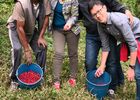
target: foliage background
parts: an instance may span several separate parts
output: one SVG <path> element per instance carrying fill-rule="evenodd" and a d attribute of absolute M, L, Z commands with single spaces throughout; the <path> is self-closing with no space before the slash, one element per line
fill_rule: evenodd
<path fill-rule="evenodd" d="M 8 35 L 8 31 L 6 27 L 6 22 L 8 18 L 12 12 L 14 4 L 13 5 L 13 0 L 0 0 L 0 99 L 3 100 L 19 100 L 17 99 L 26 100 L 32 100 L 30 99 L 37 100 L 47 100 L 45 99 L 52 100 L 72 100 L 70 99 L 77 100 L 91 100 L 95 99 L 90 93 L 85 90 L 85 78 L 84 61 L 85 41 L 85 32 L 84 27 L 81 26 L 82 30 L 81 36 L 79 44 L 79 68 L 77 82 L 77 86 L 74 88 L 69 87 L 67 83 L 69 72 L 68 64 L 69 65 L 67 53 L 66 51 L 66 56 L 64 60 L 62 75 L 62 88 L 60 92 L 55 91 L 52 87 L 52 66 L 53 52 L 52 41 L 53 43 L 51 36 L 48 34 L 46 34 L 46 38 L 48 42 L 47 62 L 47 68 L 45 84 L 40 88 L 32 90 L 18 90 L 18 92 L 11 92 L 7 89 L 9 89 L 9 82 L 10 82 L 9 78 L 9 74 L 11 66 L 11 57 L 10 55 L 11 47 Z M 116 100 L 134 100 L 135 98 L 135 82 L 128 82 L 126 78 L 125 83 L 125 85 L 121 87 L 118 87 L 116 95 Z M 139 7 L 140 1 L 134 0 L 120 0 L 120 2 L 127 6 L 132 12 L 132 13 L 140 18 L 140 5 Z M 127 66 L 128 63 L 122 63 L 124 73 L 126 74 Z M 106 97 L 105 100 L 106 100 L 110 98 Z M 99 63 L 100 61 L 100 55 L 99 57 Z"/>

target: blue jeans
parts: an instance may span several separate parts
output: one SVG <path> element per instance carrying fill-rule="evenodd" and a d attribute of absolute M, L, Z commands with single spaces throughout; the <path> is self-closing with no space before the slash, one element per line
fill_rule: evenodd
<path fill-rule="evenodd" d="M 140 100 L 140 62 L 137 60 L 139 59 L 137 59 L 135 67 L 135 72 L 136 86 L 136 100 Z"/>
<path fill-rule="evenodd" d="M 101 47 L 101 42 L 98 34 L 87 34 L 86 37 L 86 47 L 85 60 L 85 64 L 86 72 L 91 71 L 97 69 L 96 67 L 98 62 L 97 59 L 99 52 L 99 51 Z M 121 62 L 117 62 L 116 57 L 117 59 L 117 54 L 116 56 L 117 50 L 116 41 L 112 36 L 110 39 L 110 49 L 111 49 L 109 54 L 108 57 L 106 65 L 107 66 L 105 70 L 109 73 L 110 73 L 111 77 L 112 77 L 112 81 L 110 85 L 111 90 L 112 89 L 115 89 L 116 87 L 117 84 L 118 86 L 118 80 L 117 69 L 117 65 L 120 65 L 116 63 L 120 63 Z"/>
<path fill-rule="evenodd" d="M 140 100 L 140 63 L 137 58 L 135 68 L 135 72 L 136 86 L 136 100 Z M 138 40 L 140 41 L 140 37 Z"/>

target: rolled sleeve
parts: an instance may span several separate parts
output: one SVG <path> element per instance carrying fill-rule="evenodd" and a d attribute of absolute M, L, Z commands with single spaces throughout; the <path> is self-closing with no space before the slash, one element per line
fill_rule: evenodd
<path fill-rule="evenodd" d="M 132 44 L 131 47 L 129 45 L 130 49 L 130 53 L 131 52 L 137 51 L 137 44 L 135 40 L 135 43 Z"/>
<path fill-rule="evenodd" d="M 23 10 L 22 6 L 18 1 L 15 5 L 12 16 L 13 20 L 24 21 L 25 21 L 24 11 Z"/>
<path fill-rule="evenodd" d="M 51 14 L 51 10 L 50 3 L 48 0 L 45 0 L 45 15 L 50 15 Z"/>

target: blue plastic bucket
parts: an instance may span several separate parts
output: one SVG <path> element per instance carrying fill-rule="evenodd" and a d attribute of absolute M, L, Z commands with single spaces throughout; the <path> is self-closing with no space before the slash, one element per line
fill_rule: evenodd
<path fill-rule="evenodd" d="M 109 88 L 109 85 L 111 81 L 111 76 L 106 72 L 104 72 L 101 76 L 97 78 L 96 76 L 95 78 L 95 74 L 96 70 L 92 71 L 90 71 L 87 73 L 86 80 L 87 88 L 89 92 L 90 92 L 94 95 L 99 99 L 104 98 L 102 97 L 106 96 L 107 93 Z"/>
<path fill-rule="evenodd" d="M 37 87 L 40 86 L 41 83 L 43 78 L 43 71 L 41 67 L 37 64 L 31 64 L 29 65 L 25 64 L 21 64 L 17 70 L 16 72 L 16 76 L 18 80 L 19 86 L 20 88 L 25 89 L 32 89 Z M 28 84 L 30 83 L 26 83 L 22 81 L 19 79 L 19 75 L 25 72 L 29 72 L 27 71 L 32 71 L 36 73 L 40 74 L 40 79 L 33 83 Z"/>

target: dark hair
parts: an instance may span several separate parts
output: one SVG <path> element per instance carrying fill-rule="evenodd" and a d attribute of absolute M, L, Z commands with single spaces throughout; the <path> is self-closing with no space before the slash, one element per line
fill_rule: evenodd
<path fill-rule="evenodd" d="M 89 4 L 88 2 L 88 7 L 89 11 L 96 5 L 105 5 L 99 0 L 90 0 Z"/>
<path fill-rule="evenodd" d="M 39 2 L 43 3 L 43 0 L 39 0 Z"/>
<path fill-rule="evenodd" d="M 15 3 L 19 0 L 14 0 L 14 4 Z"/>

